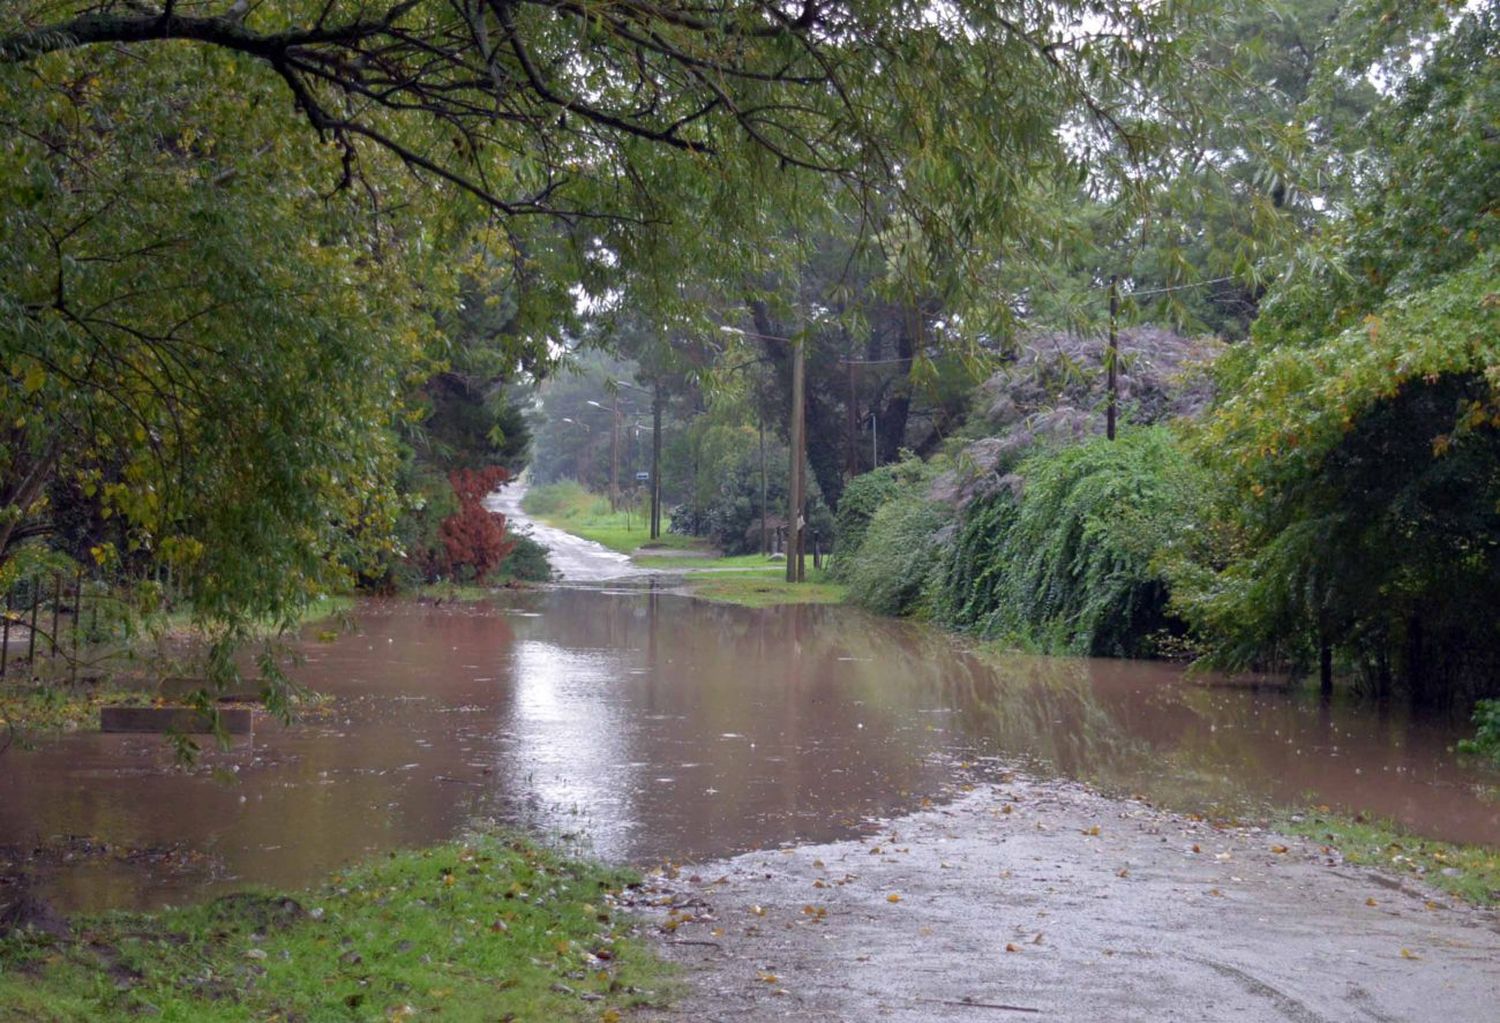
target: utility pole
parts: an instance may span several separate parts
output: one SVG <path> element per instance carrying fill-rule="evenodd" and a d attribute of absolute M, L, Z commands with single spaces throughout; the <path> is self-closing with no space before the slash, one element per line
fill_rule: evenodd
<path fill-rule="evenodd" d="M 803 559 L 804 509 L 805 418 L 804 411 L 805 370 L 803 337 L 801 330 L 792 340 L 792 391 L 789 430 L 790 438 L 790 457 L 788 516 L 789 541 L 787 549 L 786 580 L 791 583 L 803 581 L 805 574 Z"/>
<path fill-rule="evenodd" d="M 758 406 L 757 413 L 759 438 L 761 483 L 760 490 L 760 545 L 762 558 L 769 554 L 769 535 L 767 519 L 768 511 L 768 480 L 766 456 L 764 408 Z"/>
<path fill-rule="evenodd" d="M 620 491 L 618 478 L 619 470 L 619 431 L 620 421 L 619 394 L 616 388 L 613 398 L 611 432 L 611 480 L 610 497 L 612 510 L 618 508 Z"/>
<path fill-rule="evenodd" d="M 1118 344 L 1117 321 L 1119 302 L 1118 275 L 1111 275 L 1109 287 L 1109 331 L 1106 357 L 1107 379 L 1107 408 L 1106 431 L 1107 439 L 1113 441 L 1116 437 L 1116 430 L 1118 395 Z"/>
<path fill-rule="evenodd" d="M 858 440 L 858 419 L 856 407 L 855 367 L 851 352 L 846 352 L 847 388 L 846 411 L 847 451 L 846 462 L 846 475 L 851 478 L 858 474 L 857 456 Z"/>
<path fill-rule="evenodd" d="M 653 383 L 653 423 L 651 485 L 651 516 L 650 537 L 655 540 L 661 536 L 661 488 L 660 477 L 663 400 L 660 381 L 656 379 Z"/>

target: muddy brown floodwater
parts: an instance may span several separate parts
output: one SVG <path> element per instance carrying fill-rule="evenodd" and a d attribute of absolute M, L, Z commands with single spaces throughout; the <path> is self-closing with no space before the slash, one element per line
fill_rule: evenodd
<path fill-rule="evenodd" d="M 1235 814 L 1277 803 L 1322 803 L 1394 818 L 1435 837 L 1500 844 L 1495 776 L 1469 771 L 1448 752 L 1457 729 L 1352 703 L 1328 707 L 1276 688 L 1203 684 L 1164 664 L 985 656 L 962 651 L 951 636 L 839 607 L 738 608 L 652 591 L 556 589 L 499 595 L 489 604 L 437 607 L 405 601 L 362 604 L 355 631 L 329 643 L 308 642 L 302 678 L 334 697 L 333 714 L 285 729 L 265 722 L 255 735 L 183 772 L 154 738 L 78 733 L 0 756 L 0 845 L 49 847 L 52 855 L 29 865 L 43 891 L 65 910 L 156 906 L 250 883 L 302 885 L 373 852 L 448 839 L 479 818 L 582 838 L 602 858 L 640 863 L 715 857 L 794 840 L 827 841 L 852 836 L 865 819 L 908 810 L 952 781 L 957 771 L 1017 762 L 1178 807 Z"/>

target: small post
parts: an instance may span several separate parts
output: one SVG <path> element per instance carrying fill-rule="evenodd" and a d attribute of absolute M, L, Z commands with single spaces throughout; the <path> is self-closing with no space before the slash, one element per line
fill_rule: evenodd
<path fill-rule="evenodd" d="M 1109 287 L 1109 333 L 1106 357 L 1107 377 L 1107 410 L 1106 433 L 1107 439 L 1111 441 L 1116 440 L 1116 430 L 1118 395 L 1118 345 L 1117 322 L 1119 302 L 1118 275 L 1111 275 Z"/>

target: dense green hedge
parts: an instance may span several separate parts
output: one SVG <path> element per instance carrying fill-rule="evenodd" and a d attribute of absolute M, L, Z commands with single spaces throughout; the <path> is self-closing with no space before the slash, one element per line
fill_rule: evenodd
<path fill-rule="evenodd" d="M 1150 656 L 1169 652 L 1178 645 L 1185 628 L 1167 610 L 1168 586 L 1157 564 L 1158 555 L 1181 531 L 1193 529 L 1196 506 L 1204 490 L 1200 477 L 1164 428 L 1125 431 L 1115 443 L 1099 437 L 1079 445 L 1035 454 L 1019 466 L 1024 488 L 1019 498 L 1009 491 L 971 505 L 949 555 L 939 611 L 948 622 L 1034 649 L 1099 655 Z"/>
<path fill-rule="evenodd" d="M 847 581 L 850 601 L 882 614 L 932 617 L 934 591 L 941 578 L 937 571 L 943 562 L 943 528 L 953 517 L 949 508 L 926 500 L 924 488 L 908 487 L 880 505 L 866 525 L 857 556 L 843 560 L 843 579 Z"/>

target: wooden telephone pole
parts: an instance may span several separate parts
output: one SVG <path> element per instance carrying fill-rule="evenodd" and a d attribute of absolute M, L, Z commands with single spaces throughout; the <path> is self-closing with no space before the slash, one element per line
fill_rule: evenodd
<path fill-rule="evenodd" d="M 805 523 L 804 518 L 805 496 L 805 366 L 804 340 L 800 330 L 792 342 L 792 393 L 789 429 L 790 437 L 789 498 L 788 519 L 789 541 L 787 546 L 786 581 L 800 582 L 805 580 Z"/>

